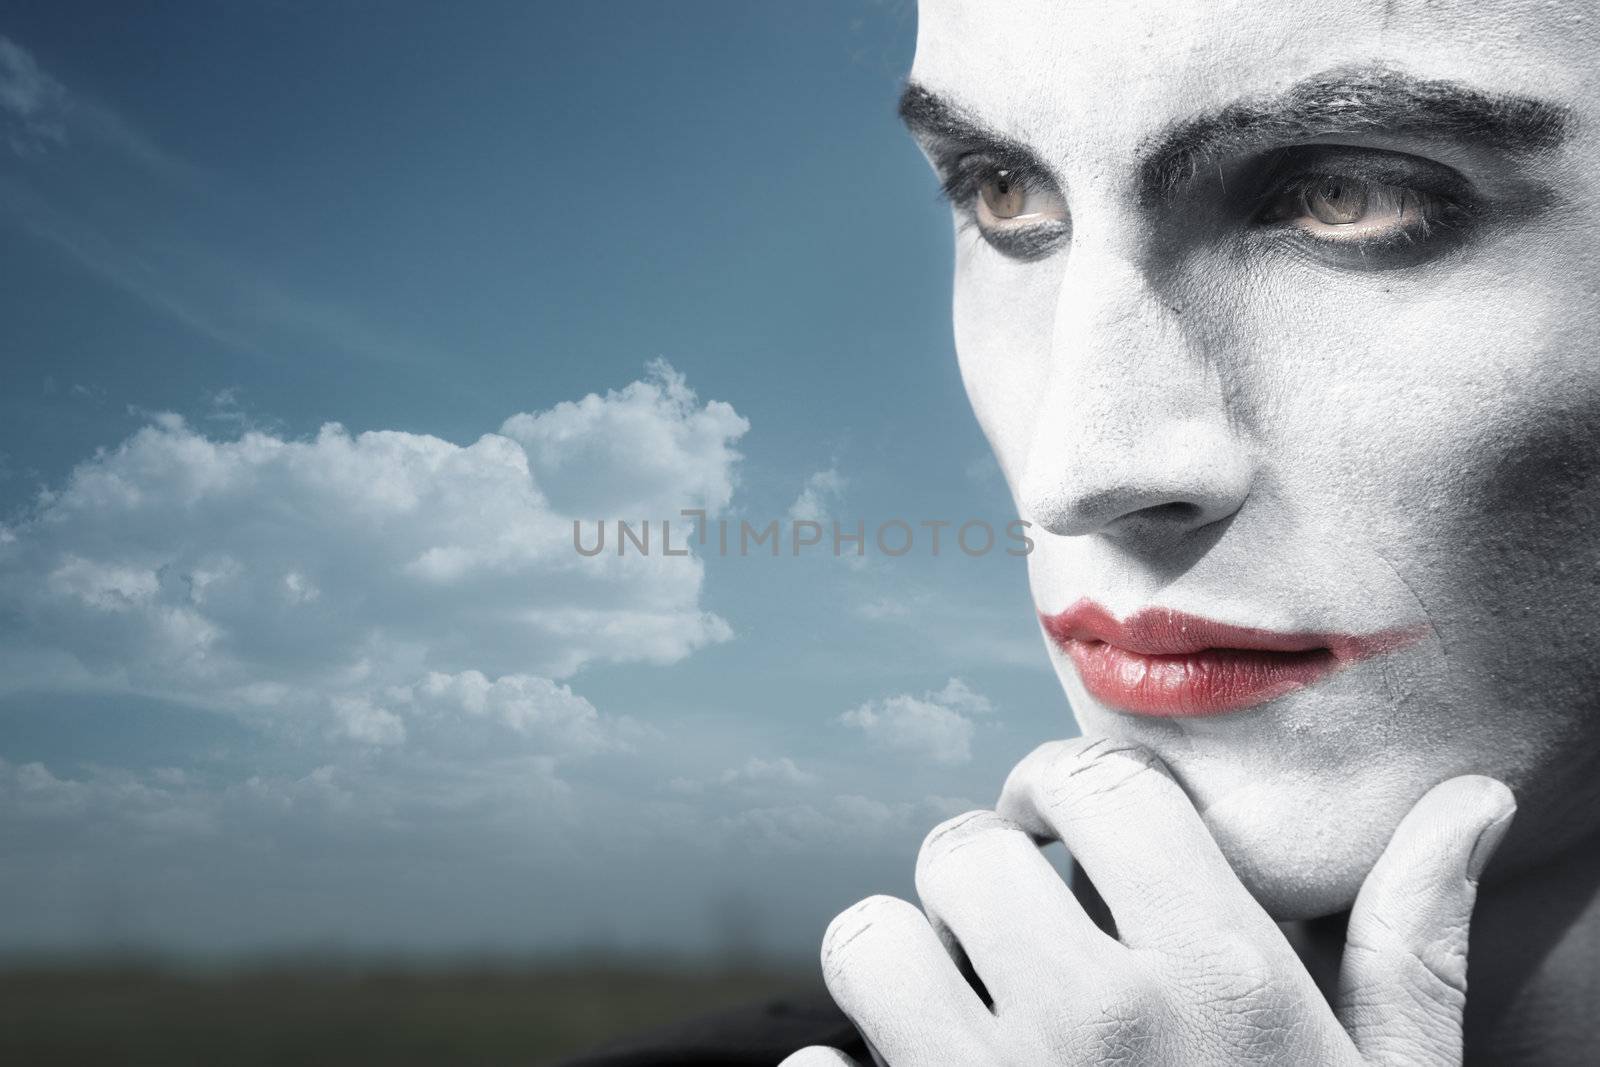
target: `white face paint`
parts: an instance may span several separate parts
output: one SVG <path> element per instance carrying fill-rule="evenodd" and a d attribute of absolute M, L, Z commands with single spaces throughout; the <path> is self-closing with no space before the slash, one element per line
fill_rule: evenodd
<path fill-rule="evenodd" d="M 1154 606 L 1239 626 L 1296 634 L 1422 634 L 1420 639 L 1243 710 L 1185 718 L 1133 714 L 1089 693 L 1072 657 L 1051 651 L 1084 733 L 1129 738 L 1160 752 L 1187 788 L 1246 884 L 1280 918 L 1345 908 L 1402 816 L 1433 783 L 1472 771 L 1501 778 L 1522 805 L 1501 869 L 1531 865 L 1600 827 L 1600 192 L 1600 13 L 1590 0 L 1242 0 L 1222 3 L 923 0 L 913 83 L 925 90 L 918 136 L 951 185 L 957 223 L 955 337 L 969 396 L 1038 542 L 1029 562 L 1036 609 L 1049 616 L 1089 598 L 1118 621 Z M 1172 136 L 1183 129 L 1202 146 L 1182 156 Z"/>

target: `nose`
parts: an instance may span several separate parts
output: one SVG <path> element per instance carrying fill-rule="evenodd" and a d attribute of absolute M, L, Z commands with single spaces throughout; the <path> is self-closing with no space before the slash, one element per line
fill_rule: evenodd
<path fill-rule="evenodd" d="M 1150 544 L 1169 542 L 1235 514 L 1248 494 L 1252 477 L 1249 463 L 1223 429 L 1201 420 L 1185 419 L 1127 428 L 1127 432 L 1094 433 L 1096 420 L 1085 420 L 1052 436 L 1059 447 L 1040 447 L 1032 454 L 1022 492 L 1026 509 L 1036 524 L 1059 536 L 1103 535 L 1112 539 Z M 1068 407 L 1062 419 L 1078 419 Z"/>
<path fill-rule="evenodd" d="M 1019 505 L 1035 524 L 1058 536 L 1100 536 L 1144 551 L 1159 552 L 1175 546 L 1189 535 L 1238 512 L 1249 494 L 1256 474 L 1252 452 L 1229 405 L 1240 392 L 1224 359 L 1190 337 L 1184 310 L 1170 298 L 1164 298 L 1134 264 L 1074 248 L 1071 253 L 1057 304 L 1046 387 L 1036 415 L 1019 490 Z"/>

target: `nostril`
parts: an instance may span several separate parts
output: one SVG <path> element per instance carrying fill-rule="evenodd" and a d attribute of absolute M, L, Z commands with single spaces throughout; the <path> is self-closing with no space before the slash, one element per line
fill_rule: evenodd
<path fill-rule="evenodd" d="M 1242 507 L 1256 476 L 1255 458 L 1224 423 L 1190 419 L 1147 427 L 1076 427 L 1065 437 L 1041 431 L 1036 434 L 1017 485 L 1017 501 L 1034 524 L 1056 536 L 1102 536 L 1157 551 L 1234 514 Z"/>
<path fill-rule="evenodd" d="M 1200 505 L 1185 501 L 1176 501 L 1145 508 L 1135 514 L 1142 518 L 1158 522 L 1187 525 L 1195 524 L 1202 516 L 1203 510 Z"/>

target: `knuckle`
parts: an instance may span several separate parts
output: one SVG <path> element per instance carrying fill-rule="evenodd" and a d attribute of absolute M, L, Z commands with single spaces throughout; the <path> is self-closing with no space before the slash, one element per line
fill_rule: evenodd
<path fill-rule="evenodd" d="M 1469 916 L 1459 916 L 1449 923 L 1430 928 L 1425 936 L 1412 928 L 1398 926 L 1381 911 L 1369 909 L 1352 919 L 1346 944 L 1356 951 L 1364 969 L 1393 975 L 1395 980 L 1432 990 L 1449 1000 L 1451 991 L 1464 996 L 1466 985 Z"/>
<path fill-rule="evenodd" d="M 1147 980 L 1130 980 L 1101 986 L 1088 1000 L 1069 1028 L 1062 1052 L 1068 1062 L 1120 1065 L 1150 1062 L 1159 1033 L 1159 1018 L 1163 1007 L 1154 985 Z"/>
<path fill-rule="evenodd" d="M 1273 991 L 1281 986 L 1282 980 L 1278 966 L 1261 949 L 1241 942 L 1203 953 L 1196 961 L 1197 976 L 1191 980 L 1191 987 L 1202 1004 L 1213 1008 L 1231 1011 L 1253 1011 L 1272 998 Z"/>
<path fill-rule="evenodd" d="M 905 901 L 886 895 L 875 895 L 866 898 L 841 912 L 830 922 L 822 940 L 821 960 L 825 973 L 834 973 L 842 970 L 850 954 L 849 950 L 863 940 L 895 928 L 906 921 L 908 911 L 921 920 L 921 913 L 913 906 Z"/>
<path fill-rule="evenodd" d="M 1002 795 L 1018 797 L 1030 794 L 1059 774 L 1058 768 L 1079 758 L 1079 754 L 1085 748 L 1099 743 L 1099 739 L 1076 737 L 1046 741 L 1040 744 L 1014 766 L 1004 785 Z"/>
<path fill-rule="evenodd" d="M 1085 739 L 1080 738 L 1058 750 L 1048 765 L 1044 780 L 1039 785 L 1043 802 L 1051 806 L 1077 806 L 1119 796 L 1133 789 L 1149 788 L 1151 784 L 1171 779 L 1163 763 L 1149 750 L 1133 742 L 1104 738 Z"/>
<path fill-rule="evenodd" d="M 1207 934 L 1203 945 L 1194 947 L 1185 957 L 1180 975 L 1175 976 L 1182 993 L 1180 1001 L 1185 1011 L 1201 1021 L 1200 1027 L 1219 1056 L 1239 1057 L 1239 1050 L 1258 1046 L 1264 1035 L 1289 1033 L 1304 1007 L 1295 992 L 1296 979 L 1270 947 L 1248 936 L 1224 931 Z"/>
<path fill-rule="evenodd" d="M 1033 769 L 1047 767 L 1083 744 L 1088 739 L 1081 737 L 1076 738 L 1054 739 L 1039 744 L 1018 764 L 1019 768 Z"/>
<path fill-rule="evenodd" d="M 919 851 L 918 862 L 919 868 L 975 843 L 994 838 L 998 835 L 1021 834 L 1016 824 L 991 810 L 975 810 L 958 815 L 935 826 L 925 838 Z"/>
<path fill-rule="evenodd" d="M 1458 1010 L 1465 1000 L 1467 963 L 1465 950 L 1445 949 L 1421 952 L 1393 943 L 1375 943 L 1365 940 L 1351 940 L 1346 947 L 1346 971 L 1355 986 L 1402 992 L 1408 1001 Z"/>

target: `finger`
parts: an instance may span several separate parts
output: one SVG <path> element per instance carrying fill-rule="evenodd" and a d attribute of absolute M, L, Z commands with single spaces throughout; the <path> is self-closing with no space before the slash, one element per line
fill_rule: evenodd
<path fill-rule="evenodd" d="M 1038 999 L 1040 989 L 1058 990 L 1070 1000 L 1069 987 L 1091 975 L 1103 980 L 1105 966 L 1097 957 L 1123 948 L 1093 925 L 1067 886 L 1036 845 L 1016 824 L 989 811 L 975 811 L 953 818 L 935 828 L 924 841 L 916 866 L 916 888 L 933 925 L 947 928 L 997 1005 Z"/>
<path fill-rule="evenodd" d="M 1131 947 L 1158 949 L 1176 944 L 1193 946 L 1195 937 L 1223 929 L 1246 936 L 1270 952 L 1290 952 L 1279 930 L 1238 880 L 1194 806 L 1159 759 L 1141 746 L 1120 740 L 1080 738 L 1043 744 L 1016 766 L 1004 786 L 997 811 L 1036 836 L 1061 840 L 1089 875 L 1113 914 L 1119 937 Z"/>
<path fill-rule="evenodd" d="M 838 1050 L 821 1046 L 811 1046 L 793 1053 L 782 1061 L 778 1067 L 861 1067 L 855 1060 Z"/>
<path fill-rule="evenodd" d="M 1337 1013 L 1368 1062 L 1426 1065 L 1459 1064 L 1463 1053 L 1461 1031 L 1466 992 L 1468 930 L 1482 868 L 1507 831 L 1517 806 L 1509 789 L 1495 779 L 1465 775 L 1434 786 L 1406 815 L 1360 890 L 1350 918 L 1337 995 Z"/>
<path fill-rule="evenodd" d="M 982 1064 L 991 1058 L 987 1050 L 995 1021 L 962 977 L 922 913 L 908 902 L 886 896 L 873 896 L 835 917 L 822 941 L 822 970 L 829 993 L 882 1058 L 896 1067 L 958 1063 Z"/>

